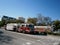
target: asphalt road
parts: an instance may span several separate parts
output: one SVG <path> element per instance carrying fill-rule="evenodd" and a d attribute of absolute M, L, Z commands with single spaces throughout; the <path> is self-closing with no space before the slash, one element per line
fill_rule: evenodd
<path fill-rule="evenodd" d="M 45 36 L 39 35 L 32 35 L 19 33 L 10 31 L 7 31 L 3 29 L 0 29 L 0 45 L 60 45 L 59 42 L 60 44 L 60 36 L 53 36 L 49 35 Z"/>

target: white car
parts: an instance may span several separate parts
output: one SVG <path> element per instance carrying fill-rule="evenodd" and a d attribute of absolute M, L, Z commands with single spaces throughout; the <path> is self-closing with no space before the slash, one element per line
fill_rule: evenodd
<path fill-rule="evenodd" d="M 60 34 L 60 29 L 57 30 L 59 31 L 55 31 L 52 33 L 56 34 Z"/>

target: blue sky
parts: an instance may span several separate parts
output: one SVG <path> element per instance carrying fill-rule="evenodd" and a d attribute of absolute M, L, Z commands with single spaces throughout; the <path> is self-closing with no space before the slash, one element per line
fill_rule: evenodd
<path fill-rule="evenodd" d="M 52 18 L 53 20 L 58 19 L 60 20 L 60 0 L 0 0 L 0 18 L 4 15 L 13 17 L 17 18 L 18 17 L 22 17 L 26 18 L 31 17 L 36 17 L 38 13 L 39 14 L 40 13 L 44 16 L 48 16 Z"/>

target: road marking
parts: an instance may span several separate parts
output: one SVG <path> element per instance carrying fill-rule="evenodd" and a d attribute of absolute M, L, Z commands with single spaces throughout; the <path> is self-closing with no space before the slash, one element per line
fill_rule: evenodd
<path fill-rule="evenodd" d="M 31 45 L 33 43 L 27 42 L 26 41 L 26 45 Z"/>
<path fill-rule="evenodd" d="M 29 42 L 25 42 L 27 43 L 23 43 L 22 45 L 31 45 L 33 43 Z"/>
<path fill-rule="evenodd" d="M 39 41 L 41 40 L 36 40 Z"/>

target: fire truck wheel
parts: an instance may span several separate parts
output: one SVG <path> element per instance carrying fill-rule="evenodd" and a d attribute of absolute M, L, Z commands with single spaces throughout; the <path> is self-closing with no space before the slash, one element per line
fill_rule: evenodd
<path fill-rule="evenodd" d="M 23 33 L 23 31 L 20 31 L 20 33 Z"/>
<path fill-rule="evenodd" d="M 26 33 L 24 30 L 23 33 Z"/>
<path fill-rule="evenodd" d="M 6 27 L 5 30 L 7 30 Z"/>
<path fill-rule="evenodd" d="M 46 32 L 42 32 L 41 35 L 47 35 L 47 33 Z"/>
<path fill-rule="evenodd" d="M 17 31 L 20 33 L 22 33 L 22 31 Z"/>
<path fill-rule="evenodd" d="M 41 32 L 38 33 L 41 34 Z"/>
<path fill-rule="evenodd" d="M 44 31 L 44 35 L 47 35 L 46 31 L 45 33 Z"/>

